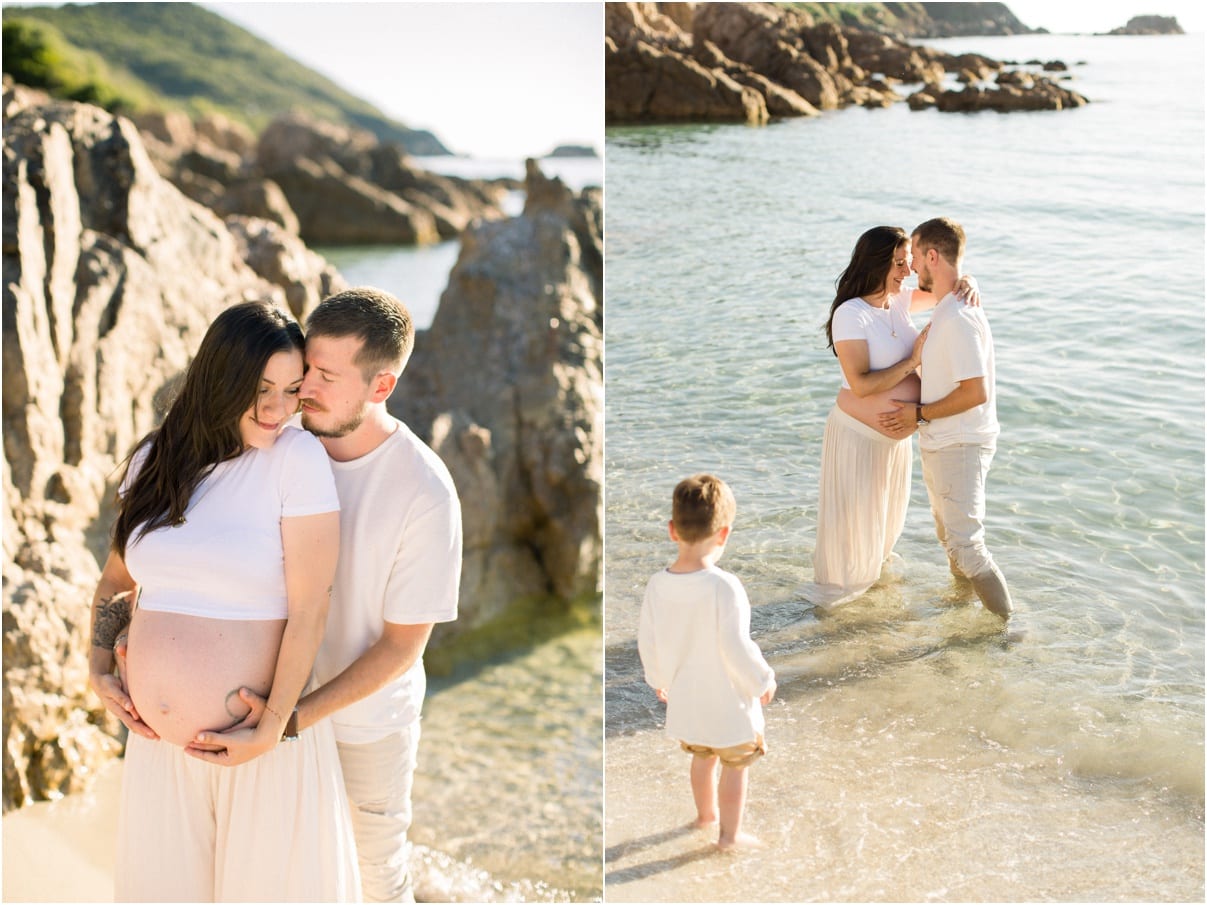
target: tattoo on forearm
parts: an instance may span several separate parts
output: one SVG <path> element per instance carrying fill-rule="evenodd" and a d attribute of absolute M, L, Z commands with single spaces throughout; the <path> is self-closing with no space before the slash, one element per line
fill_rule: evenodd
<path fill-rule="evenodd" d="M 112 650 L 117 637 L 129 624 L 131 613 L 130 592 L 126 591 L 102 598 L 95 607 L 92 642 L 93 646 Z"/>

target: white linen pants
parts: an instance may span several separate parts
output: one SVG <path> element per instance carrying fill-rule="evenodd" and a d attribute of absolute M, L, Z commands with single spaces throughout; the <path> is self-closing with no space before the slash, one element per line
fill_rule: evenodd
<path fill-rule="evenodd" d="M 367 744 L 337 743 L 346 791 L 350 803 L 365 902 L 415 902 L 410 866 L 410 847 L 407 836 L 412 819 L 412 787 L 420 734 L 419 720 L 407 728 Z"/>
<path fill-rule="evenodd" d="M 279 743 L 272 751 L 234 768 L 212 764 L 187 756 L 179 746 L 130 733 L 128 737 L 120 796 L 116 847 L 115 902 L 360 902 L 360 888 L 350 816 L 339 769 L 332 726 L 326 719 L 302 732 L 297 741 Z"/>
<path fill-rule="evenodd" d="M 986 479 L 996 449 L 995 445 L 958 444 L 937 449 L 921 451 L 922 468 L 938 538 L 946 551 L 952 571 L 969 579 L 986 608 L 999 615 L 1010 615 L 1012 605 L 1006 582 L 985 543 Z"/>
<path fill-rule="evenodd" d="M 813 555 L 814 581 L 846 596 L 867 590 L 879 577 L 884 563 L 902 533 L 911 490 L 913 453 L 910 439 L 892 440 L 834 406 L 827 419 L 823 441 L 818 512 L 817 538 Z"/>

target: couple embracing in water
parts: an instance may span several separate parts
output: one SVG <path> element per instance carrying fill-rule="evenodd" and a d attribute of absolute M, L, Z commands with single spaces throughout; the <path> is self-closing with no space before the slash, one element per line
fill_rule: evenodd
<path fill-rule="evenodd" d="M 415 900 L 408 866 L 411 793 L 425 683 L 422 655 L 434 624 L 456 619 L 461 557 L 460 505 L 445 465 L 385 406 L 413 349 L 414 327 L 405 307 L 386 292 L 358 288 L 329 297 L 308 318 L 307 336 L 287 313 L 264 301 L 232 305 L 211 324 L 160 427 L 135 445 L 120 485 L 112 546 L 93 600 L 90 684 L 104 703 L 129 729 L 119 806 L 115 887 L 116 901 L 361 901 L 409 901 Z"/>
<path fill-rule="evenodd" d="M 960 273 L 966 238 L 962 226 L 946 217 L 924 221 L 909 236 L 897 227 L 875 227 L 862 235 L 841 278 L 826 326 L 827 338 L 842 370 L 842 388 L 827 421 L 823 443 L 814 576 L 821 603 L 845 600 L 861 594 L 877 580 L 902 531 L 911 488 L 912 450 L 908 437 L 918 431 L 923 473 L 937 534 L 955 576 L 968 580 L 987 610 L 1007 619 L 1013 609 L 1007 585 L 985 543 L 985 484 L 998 436 L 993 339 L 973 281 Z M 912 323 L 911 313 L 934 308 L 930 323 L 921 333 Z M 919 277 L 916 290 L 902 286 L 911 269 Z"/>
<path fill-rule="evenodd" d="M 997 440 L 993 341 L 974 281 L 960 272 L 966 238 L 960 224 L 939 217 L 919 225 L 910 236 L 898 227 L 876 227 L 862 234 L 840 279 L 825 330 L 842 372 L 842 388 L 826 422 L 822 455 L 817 539 L 813 557 L 818 603 L 831 606 L 860 596 L 876 581 L 902 531 L 911 488 L 912 433 L 919 432 L 923 471 L 937 533 L 955 577 L 967 580 L 987 610 L 1006 620 L 1013 609 L 1006 582 L 984 543 L 985 483 Z M 692 756 L 691 781 L 699 828 L 718 826 L 718 846 L 725 850 L 757 841 L 741 831 L 749 766 L 766 752 L 762 708 L 777 690 L 774 673 L 750 637 L 750 604 L 739 579 L 716 566 L 729 538 L 736 509 L 732 492 L 719 478 L 702 474 L 684 480 L 674 489 L 670 535 L 680 548 L 676 562 L 649 580 L 640 616 L 638 643 L 646 680 L 667 705 L 666 730 Z M 911 313 L 934 308 L 931 323 L 921 332 L 913 325 Z M 912 270 L 918 277 L 917 289 L 902 286 Z"/>

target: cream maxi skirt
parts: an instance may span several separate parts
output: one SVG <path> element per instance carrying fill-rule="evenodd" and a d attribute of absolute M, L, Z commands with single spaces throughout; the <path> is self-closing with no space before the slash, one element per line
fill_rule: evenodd
<path fill-rule="evenodd" d="M 195 902 L 329 902 L 360 901 L 361 891 L 351 821 L 330 720 L 324 720 L 301 732 L 297 741 L 281 741 L 272 751 L 244 764 L 229 768 L 194 759 L 173 743 L 149 740 L 131 732 L 128 738 L 119 808 L 114 901 Z"/>
<path fill-rule="evenodd" d="M 832 605 L 860 595 L 879 579 L 882 567 L 902 532 L 911 489 L 913 452 L 910 439 L 892 440 L 834 406 L 827 419 L 822 452 L 817 537 L 813 558 L 816 602 Z"/>

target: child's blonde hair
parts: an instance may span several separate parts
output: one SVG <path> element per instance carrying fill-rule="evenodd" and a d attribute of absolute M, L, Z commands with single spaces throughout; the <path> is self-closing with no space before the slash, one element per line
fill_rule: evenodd
<path fill-rule="evenodd" d="M 732 526 L 736 511 L 736 501 L 732 492 L 725 482 L 711 474 L 697 474 L 679 482 L 674 491 L 673 498 L 672 521 L 679 538 L 684 542 L 693 543 L 710 537 L 723 527 Z"/>

